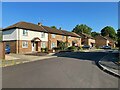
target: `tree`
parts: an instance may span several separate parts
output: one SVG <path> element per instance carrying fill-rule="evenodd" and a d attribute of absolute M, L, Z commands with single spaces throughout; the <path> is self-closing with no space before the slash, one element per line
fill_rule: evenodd
<path fill-rule="evenodd" d="M 97 32 L 93 32 L 92 31 L 91 36 L 94 37 L 98 35 L 99 35 L 101 34 Z"/>
<path fill-rule="evenodd" d="M 110 37 L 115 40 L 116 40 L 116 33 L 114 28 L 110 26 L 108 26 L 104 27 L 101 31 L 101 35 L 104 36 L 108 36 L 109 34 L 109 38 Z"/>
<path fill-rule="evenodd" d="M 55 26 L 51 26 L 51 28 L 57 29 L 57 27 Z"/>
<path fill-rule="evenodd" d="M 84 24 L 78 25 L 80 24 L 76 25 L 74 29 L 71 31 L 77 33 L 77 34 L 81 33 L 85 33 L 90 35 L 92 30 L 93 29 Z"/>
<path fill-rule="evenodd" d="M 120 29 L 117 30 L 117 34 L 118 40 L 117 38 L 119 50 L 120 50 Z"/>

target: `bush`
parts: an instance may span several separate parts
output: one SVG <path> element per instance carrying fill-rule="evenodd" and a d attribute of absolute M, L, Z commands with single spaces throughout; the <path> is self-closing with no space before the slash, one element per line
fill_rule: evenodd
<path fill-rule="evenodd" d="M 48 48 L 41 48 L 41 52 L 48 52 Z"/>
<path fill-rule="evenodd" d="M 82 46 L 78 46 L 77 49 L 78 50 L 82 50 L 83 49 Z"/>
<path fill-rule="evenodd" d="M 69 47 L 66 49 L 71 50 L 76 50 L 78 48 L 74 46 L 70 46 L 72 47 Z"/>
<path fill-rule="evenodd" d="M 54 47 L 53 50 L 57 51 L 61 48 L 58 47 Z"/>
<path fill-rule="evenodd" d="M 48 48 L 45 48 L 45 52 L 48 52 Z"/>
<path fill-rule="evenodd" d="M 58 46 L 59 50 L 65 50 L 67 47 L 67 43 L 65 42 L 60 42 Z"/>
<path fill-rule="evenodd" d="M 45 48 L 41 48 L 41 52 L 44 52 L 45 50 Z"/>

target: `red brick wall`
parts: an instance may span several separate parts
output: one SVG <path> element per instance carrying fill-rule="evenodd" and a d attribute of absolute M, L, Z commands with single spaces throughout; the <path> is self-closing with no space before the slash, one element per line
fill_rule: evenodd
<path fill-rule="evenodd" d="M 5 59 L 5 46 L 3 42 L 0 42 L 0 59 Z"/>
<path fill-rule="evenodd" d="M 60 41 L 66 42 L 66 37 L 65 35 L 63 39 L 62 36 L 64 35 L 58 35 L 56 34 L 54 39 L 52 36 L 52 34 L 48 34 L 48 40 L 49 44 L 48 42 L 48 48 L 51 49 L 51 43 L 55 43 L 57 46 L 57 40 L 62 40 Z"/>
<path fill-rule="evenodd" d="M 17 53 L 17 41 L 15 40 L 11 41 L 4 41 L 6 47 L 6 45 L 9 45 L 10 47 L 10 52 L 13 53 Z"/>

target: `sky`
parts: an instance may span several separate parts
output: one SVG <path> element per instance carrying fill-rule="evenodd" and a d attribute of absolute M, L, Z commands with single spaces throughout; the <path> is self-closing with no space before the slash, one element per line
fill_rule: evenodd
<path fill-rule="evenodd" d="M 102 28 L 103 28 L 106 26 L 111 26 L 115 29 L 117 30 L 118 26 L 118 3 L 116 2 L 73 2 L 75 3 L 71 2 L 3 2 L 2 5 L 2 27 L 4 28 L 8 26 L 16 23 L 20 21 L 24 21 L 29 22 L 36 24 L 39 22 L 46 26 L 56 26 L 57 28 L 62 27 L 63 30 L 72 31 L 73 28 L 78 24 L 85 24 L 93 29 L 92 31 L 100 32 Z"/>

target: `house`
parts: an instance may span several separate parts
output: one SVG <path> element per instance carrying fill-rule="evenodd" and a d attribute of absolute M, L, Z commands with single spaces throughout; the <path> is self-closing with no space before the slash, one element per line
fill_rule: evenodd
<path fill-rule="evenodd" d="M 70 45 L 72 45 L 72 42 L 70 41 L 75 41 L 75 40 L 80 43 L 80 36 L 78 36 L 78 35 L 71 32 L 68 32 L 67 31 L 54 29 L 47 26 L 44 26 L 39 23 L 37 24 L 39 25 L 26 22 L 19 22 L 15 24 L 8 27 L 4 29 L 3 30 L 3 40 L 7 46 L 7 44 L 10 46 L 12 54 L 13 53 L 25 53 L 34 51 L 38 51 L 40 52 L 42 47 L 43 48 L 53 49 L 53 48 L 58 46 L 58 44 L 60 41 L 65 42 L 70 42 Z M 69 37 L 71 37 L 71 39 L 66 39 Z M 67 33 L 65 33 L 66 31 Z"/>
<path fill-rule="evenodd" d="M 73 46 L 81 46 L 81 37 L 77 34 L 73 32 L 70 32 L 63 30 L 62 31 L 66 37 L 66 41 L 68 45 L 68 47 Z"/>
<path fill-rule="evenodd" d="M 46 30 L 38 25 L 36 25 L 31 23 L 25 22 L 19 22 L 15 24 L 8 27 L 4 29 L 3 30 L 3 40 L 6 44 L 10 45 L 11 51 L 13 53 L 21 53 L 35 51 L 40 51 L 42 47 L 47 47 L 48 39 L 48 35 L 47 30 Z"/>
<path fill-rule="evenodd" d="M 78 34 L 81 36 L 81 44 L 84 45 L 89 45 L 90 47 L 94 47 L 95 45 L 95 39 L 91 36 L 87 34 L 83 33 Z"/>
<path fill-rule="evenodd" d="M 104 37 L 100 35 L 99 35 L 95 37 L 96 44 L 96 48 L 97 46 L 98 48 L 106 45 L 106 46 L 110 46 L 114 48 L 115 46 L 115 41 L 108 36 Z"/>

